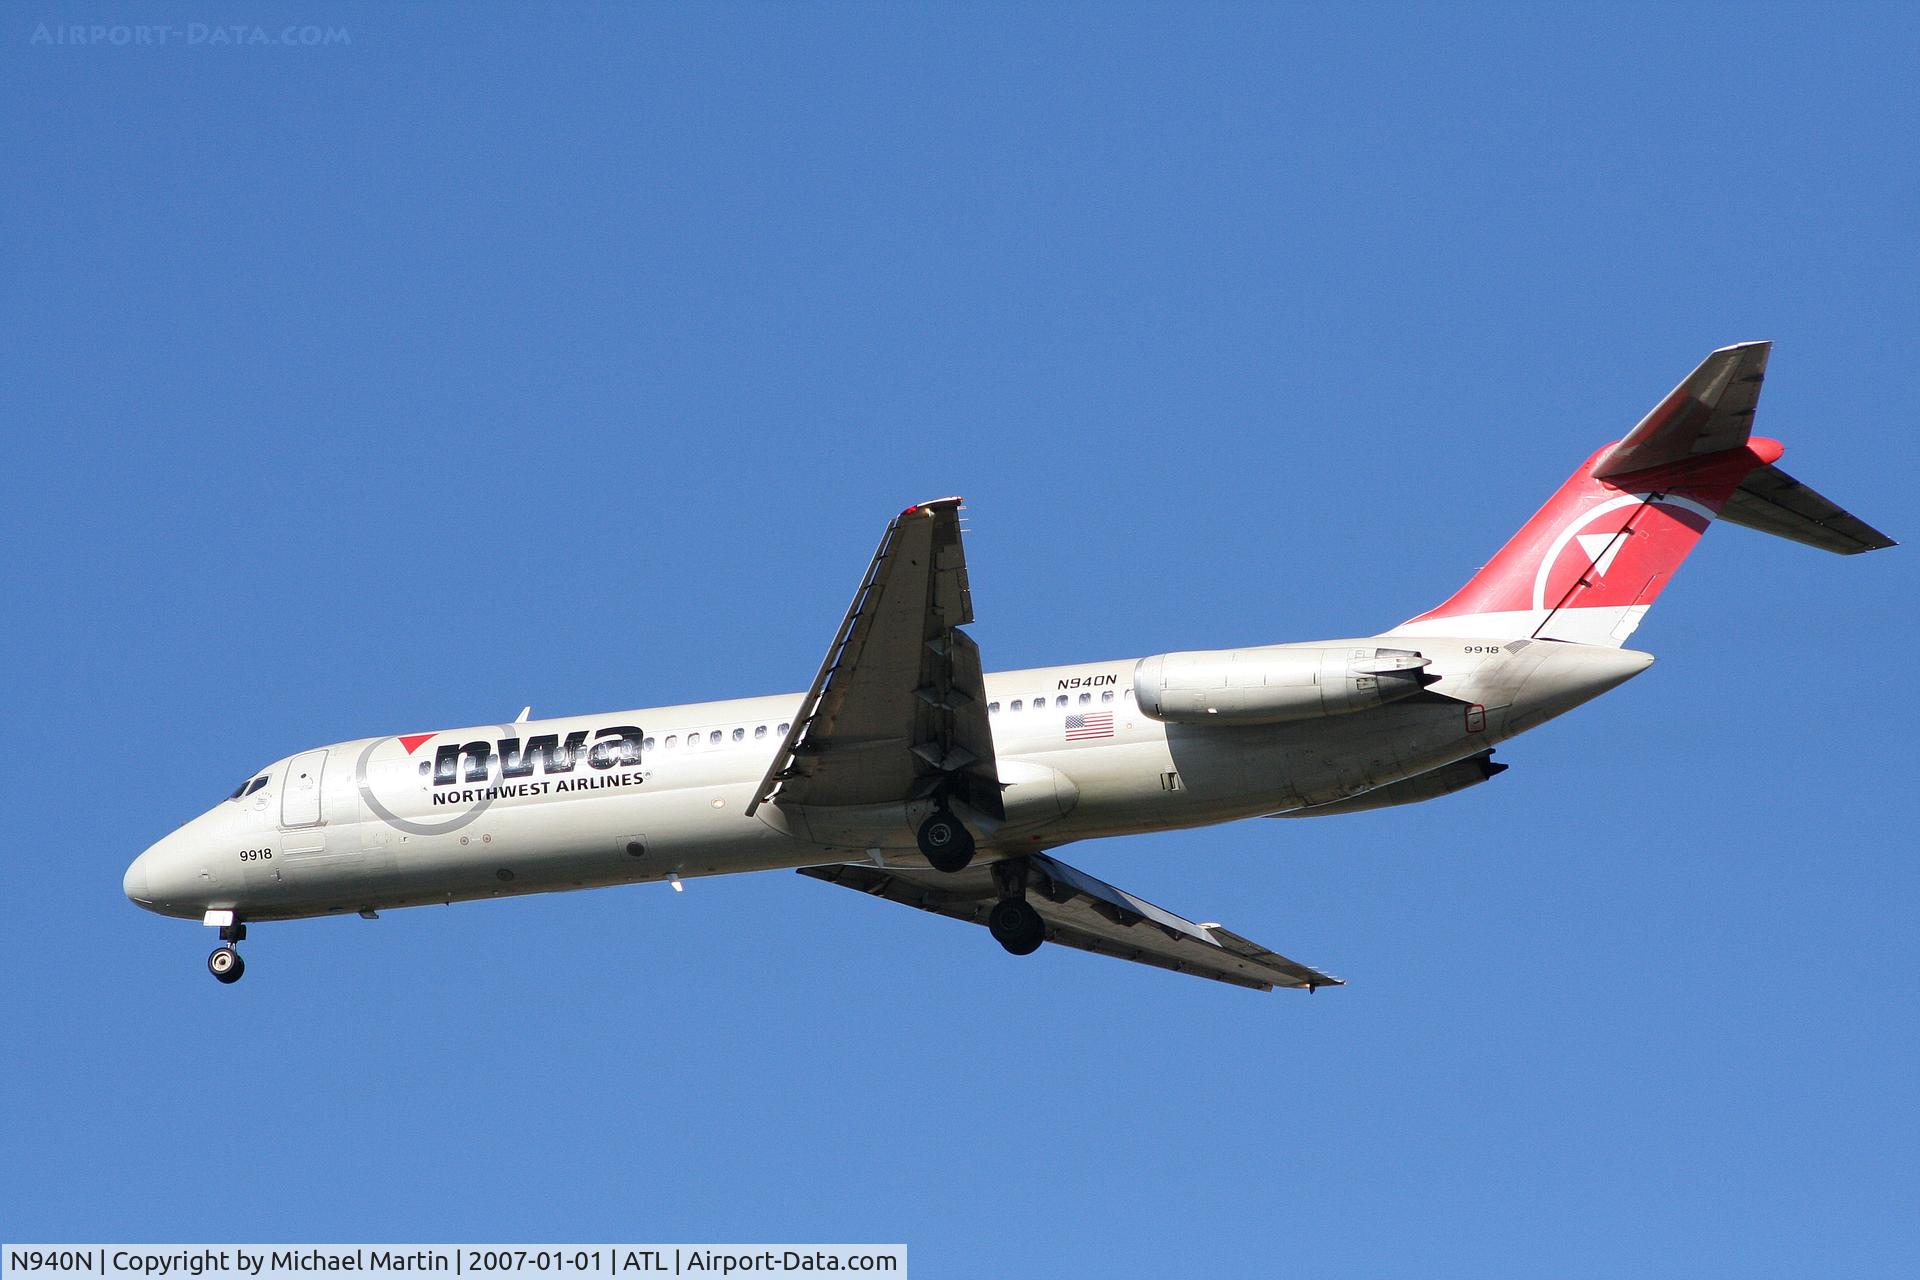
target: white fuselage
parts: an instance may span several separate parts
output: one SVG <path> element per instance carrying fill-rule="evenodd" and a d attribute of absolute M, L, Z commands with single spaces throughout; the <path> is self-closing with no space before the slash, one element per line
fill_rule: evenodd
<path fill-rule="evenodd" d="M 193 917 L 226 909 L 247 920 L 278 919 L 847 861 L 916 862 L 913 807 L 803 812 L 772 803 L 746 813 L 802 697 L 800 693 L 342 742 L 274 763 L 256 790 L 222 803 L 159 841 L 129 867 L 124 888 L 137 903 L 164 914 Z M 1438 678 L 1423 696 L 1360 712 L 1269 725 L 1167 724 L 1144 715 L 1135 704 L 1133 659 L 988 674 L 993 749 L 1007 800 L 1005 822 L 977 824 L 983 857 L 1041 850 L 1092 837 L 1188 827 L 1332 804 L 1469 758 L 1624 681 L 1652 661 L 1645 653 L 1543 640 L 1513 645 L 1421 635 L 1416 643 Z"/>

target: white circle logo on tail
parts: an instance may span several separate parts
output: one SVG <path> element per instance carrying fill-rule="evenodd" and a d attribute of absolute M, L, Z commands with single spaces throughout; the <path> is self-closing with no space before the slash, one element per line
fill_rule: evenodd
<path fill-rule="evenodd" d="M 1575 543 L 1586 560 L 1578 572 L 1583 575 L 1590 570 L 1596 578 L 1604 577 L 1628 542 L 1627 527 L 1635 512 L 1645 503 L 1694 517 L 1700 522 L 1700 532 L 1714 519 L 1715 511 L 1689 498 L 1641 493 L 1617 496 L 1584 512 L 1558 533 L 1538 567 L 1532 593 L 1532 609 L 1548 610 L 1547 594 L 1552 571 L 1569 545 Z"/>

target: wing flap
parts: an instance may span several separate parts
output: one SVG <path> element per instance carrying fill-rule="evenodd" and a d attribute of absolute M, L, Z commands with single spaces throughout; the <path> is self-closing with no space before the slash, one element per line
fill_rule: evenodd
<path fill-rule="evenodd" d="M 1257 990 L 1343 985 L 1341 980 L 1287 958 L 1218 926 L 1196 924 L 1041 853 L 996 864 L 976 863 L 960 873 L 944 874 L 925 869 L 842 864 L 799 869 L 801 874 L 915 908 L 982 926 L 1012 876 L 1024 881 L 1028 900 L 1046 921 L 1048 942 Z"/>

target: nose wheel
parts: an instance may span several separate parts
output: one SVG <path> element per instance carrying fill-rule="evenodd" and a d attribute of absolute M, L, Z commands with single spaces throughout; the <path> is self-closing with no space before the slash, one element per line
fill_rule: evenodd
<path fill-rule="evenodd" d="M 235 948 L 223 945 L 210 953 L 207 962 L 208 969 L 215 979 L 224 984 L 235 983 L 244 973 L 244 961 Z"/>
<path fill-rule="evenodd" d="M 246 932 L 244 924 L 221 925 L 219 935 L 222 945 L 211 952 L 207 959 L 207 969 L 215 979 L 223 984 L 231 984 L 238 981 L 244 973 L 245 966 L 235 944 L 244 939 Z"/>

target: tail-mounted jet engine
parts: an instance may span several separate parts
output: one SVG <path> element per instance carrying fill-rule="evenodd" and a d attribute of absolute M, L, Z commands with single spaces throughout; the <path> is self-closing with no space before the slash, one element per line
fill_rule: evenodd
<path fill-rule="evenodd" d="M 1162 654 L 1140 660 L 1135 667 L 1134 687 L 1137 706 L 1149 717 L 1167 722 L 1269 724 L 1358 712 L 1407 697 L 1439 679 L 1425 671 L 1431 660 L 1412 650 L 1369 647 L 1279 647 Z"/>

